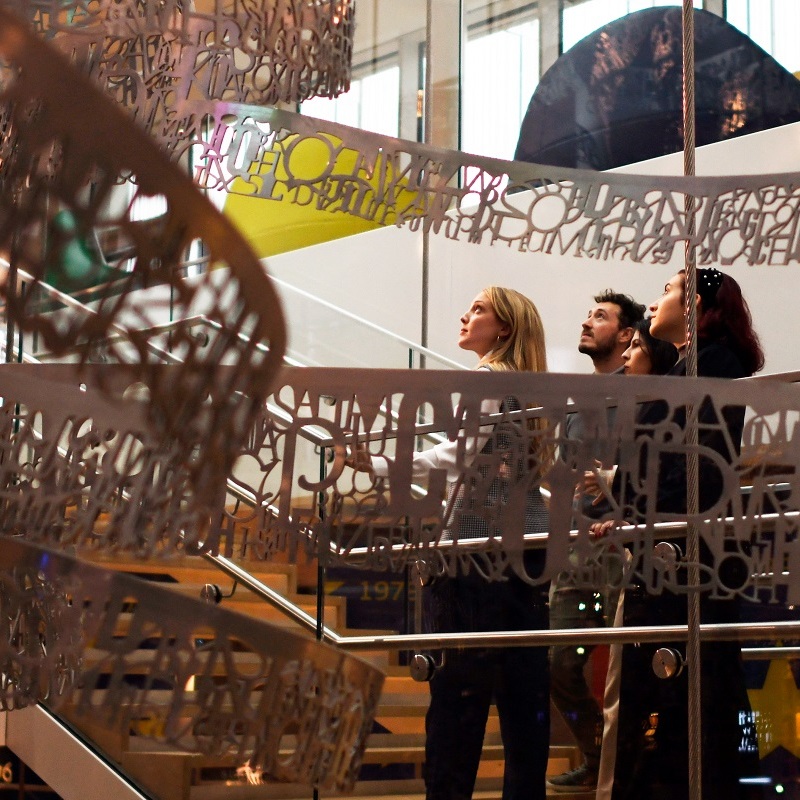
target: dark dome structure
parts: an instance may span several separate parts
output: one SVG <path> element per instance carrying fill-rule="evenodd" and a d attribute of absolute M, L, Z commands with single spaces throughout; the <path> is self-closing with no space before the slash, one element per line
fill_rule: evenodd
<path fill-rule="evenodd" d="M 517 160 L 568 167 L 604 170 L 680 151 L 683 147 L 682 120 L 682 9 L 663 7 L 634 12 L 599 29 L 570 48 L 543 76 L 531 100 L 521 130 L 515 156 Z M 698 146 L 800 121 L 800 81 L 740 31 L 715 14 L 695 10 L 696 140 Z"/>

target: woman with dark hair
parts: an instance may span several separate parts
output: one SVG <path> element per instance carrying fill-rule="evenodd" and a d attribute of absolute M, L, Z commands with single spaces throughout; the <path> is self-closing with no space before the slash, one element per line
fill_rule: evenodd
<path fill-rule="evenodd" d="M 764 358 L 759 339 L 753 328 L 751 314 L 738 284 L 733 278 L 714 269 L 697 269 L 697 376 L 735 379 L 749 376 L 763 368 Z M 676 345 L 681 358 L 667 374 L 686 375 L 685 349 L 687 342 L 686 320 L 685 271 L 680 271 L 667 282 L 662 296 L 651 305 L 650 332 L 653 337 Z M 699 419 L 701 424 L 700 445 L 718 453 L 729 463 L 739 456 L 744 420 L 744 407 L 728 407 L 723 412 L 726 431 L 721 430 L 711 403 L 707 402 L 700 408 Z M 662 513 L 686 513 L 686 463 L 684 457 L 661 455 L 659 472 L 657 510 Z M 700 457 L 699 511 L 704 512 L 717 503 L 723 491 L 722 476 L 709 460 Z M 646 410 L 637 421 L 641 424 L 651 424 L 663 421 L 664 405 Z M 679 407 L 673 414 L 673 422 L 685 428 L 685 409 Z"/>
<path fill-rule="evenodd" d="M 653 337 L 650 332 L 651 320 L 647 318 L 640 321 L 634 325 L 634 332 L 629 347 L 622 353 L 623 365 L 623 373 L 627 375 L 665 375 L 676 365 L 679 356 L 677 348 L 673 344 Z"/>
<path fill-rule="evenodd" d="M 666 375 L 674 368 L 679 358 L 678 350 L 673 344 L 653 337 L 650 333 L 650 319 L 646 318 L 633 325 L 634 331 L 628 347 L 621 355 L 623 362 L 622 372 L 626 375 Z M 594 517 L 599 519 L 607 511 L 609 486 L 613 487 L 612 494 L 620 488 L 614 481 L 617 465 L 605 470 L 598 461 L 597 468 L 584 474 L 583 487 L 583 494 L 590 501 L 592 506 L 604 505 Z M 605 533 L 614 524 L 610 521 L 592 527 L 597 534 Z"/>
<path fill-rule="evenodd" d="M 753 328 L 750 311 L 737 282 L 730 276 L 710 268 L 697 270 L 697 299 L 698 375 L 709 377 L 745 377 L 761 370 L 764 364 L 764 357 L 759 339 Z M 672 343 L 682 351 L 686 344 L 685 297 L 685 271 L 681 270 L 666 284 L 663 295 L 650 306 L 651 316 L 651 334 L 655 337 Z M 678 371 L 673 374 L 685 374 L 685 364 Z"/>
<path fill-rule="evenodd" d="M 616 747 L 619 731 L 617 710 L 620 696 L 621 646 L 615 643 L 610 649 L 604 696 L 602 746 L 597 775 L 597 799 L 607 800 L 613 780 L 613 756 L 608 756 Z M 634 331 L 628 347 L 622 354 L 624 374 L 629 376 L 642 375 L 666 375 L 675 366 L 679 356 L 677 348 L 671 343 L 654 338 L 650 333 L 650 318 L 634 323 Z M 598 469 L 586 473 L 584 477 L 584 491 L 587 496 L 593 496 L 593 504 L 608 507 L 608 501 L 605 496 L 610 485 L 618 491 L 619 485 L 614 479 L 617 466 L 608 470 Z M 619 604 L 613 614 L 615 628 L 622 625 L 623 594 L 618 598 Z M 614 524 L 610 523 L 600 523 L 601 530 Z"/>
<path fill-rule="evenodd" d="M 652 659 L 658 647 L 671 647 L 685 653 L 685 643 L 624 645 L 619 710 L 619 728 L 612 800 L 680 800 L 689 796 L 688 749 L 688 669 L 668 680 L 660 680 L 653 674 Z M 758 771 L 757 751 L 741 746 L 746 739 L 740 721 L 751 719 L 738 642 L 715 642 L 702 645 L 700 661 L 702 688 L 702 795 L 737 800 L 751 795 L 740 779 Z M 736 280 L 714 269 L 697 270 L 698 375 L 702 377 L 743 378 L 762 368 L 764 359 L 748 308 Z M 651 305 L 650 335 L 675 346 L 682 357 L 667 374 L 685 375 L 686 318 L 685 273 L 681 271 L 669 280 L 661 297 Z M 625 626 L 687 624 L 687 590 L 650 595 L 645 586 L 635 585 L 626 588 L 624 608 Z M 728 406 L 719 414 L 708 400 L 699 409 L 698 440 L 701 450 L 712 450 L 729 463 L 739 455 L 745 408 Z M 685 514 L 687 510 L 687 467 L 685 454 L 668 449 L 658 456 L 656 510 L 661 514 Z M 657 401 L 643 406 L 637 419 L 637 437 L 653 436 L 657 426 L 666 422 L 682 430 L 686 424 L 686 409 Z M 712 458 L 699 457 L 699 509 L 702 514 L 722 502 L 723 479 Z M 706 592 L 701 595 L 701 622 L 736 622 L 740 616 L 737 599 L 711 599 Z M 627 481 L 616 481 L 615 494 L 632 519 L 642 521 L 640 504 L 648 500 Z M 701 539 L 701 562 L 710 568 L 715 561 Z M 676 541 L 684 552 L 686 541 Z M 640 481 L 646 465 L 640 464 Z"/>

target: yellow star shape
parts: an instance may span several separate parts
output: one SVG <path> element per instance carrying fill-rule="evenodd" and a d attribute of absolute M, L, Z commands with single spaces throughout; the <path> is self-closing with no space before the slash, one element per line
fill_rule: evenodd
<path fill-rule="evenodd" d="M 773 659 L 771 663 L 762 689 L 748 691 L 754 715 L 759 745 L 759 754 L 762 759 L 781 745 L 800 759 L 800 694 L 795 681 L 788 659 Z"/>

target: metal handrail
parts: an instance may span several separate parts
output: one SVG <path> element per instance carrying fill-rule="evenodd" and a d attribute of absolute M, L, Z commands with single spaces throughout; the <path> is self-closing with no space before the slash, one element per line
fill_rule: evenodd
<path fill-rule="evenodd" d="M 46 287 L 46 293 L 68 308 L 97 317 L 97 312 L 74 298 L 50 285 L 39 282 L 40 289 Z M 181 360 L 162 348 L 155 346 L 149 340 L 144 343 L 150 352 L 164 359 L 167 363 L 180 364 Z M 109 326 L 115 333 L 123 338 L 127 338 L 130 334 L 125 327 L 113 322 L 109 322 Z M 19 280 L 32 282 L 36 280 L 34 276 L 21 268 L 17 268 L 17 276 Z M 0 259 L 2 263 L 8 266 L 8 262 Z"/>
<path fill-rule="evenodd" d="M 589 629 L 583 628 L 465 633 L 343 636 L 326 627 L 322 629 L 321 639 L 343 650 L 359 651 L 376 649 L 399 650 L 454 648 L 485 648 L 519 646 L 548 646 L 570 644 L 581 641 L 588 645 L 674 641 L 685 641 L 687 637 L 687 625 L 663 625 L 659 626 L 636 626 Z M 800 637 L 800 622 L 779 621 L 770 623 L 742 623 L 704 624 L 700 626 L 701 641 L 728 641 L 779 640 L 789 637 Z M 276 592 L 224 557 L 205 554 L 205 558 L 219 566 L 221 570 L 310 631 L 317 632 L 317 621 Z"/>
<path fill-rule="evenodd" d="M 412 350 L 418 354 L 460 370 L 467 370 L 471 369 L 456 361 L 441 355 L 417 343 L 354 314 L 346 310 L 278 278 L 273 275 L 270 279 L 282 287 L 313 301 L 318 304 L 371 330 Z"/>
<path fill-rule="evenodd" d="M 467 370 L 471 368 L 416 343 L 404 337 L 367 320 L 274 276 L 270 276 L 272 281 L 352 320 L 408 347 L 418 353 L 459 370 Z M 784 383 L 800 382 L 800 371 L 789 371 L 781 373 L 774 373 L 750 376 L 738 379 L 740 381 L 753 382 L 776 381 Z M 94 313 L 89 307 L 74 298 L 47 284 L 40 281 L 38 285 L 54 298 L 71 307 Z M 209 327 L 221 327 L 218 323 L 201 315 L 174 321 L 147 330 L 167 332 L 172 326 L 185 325 L 187 321 L 193 324 L 202 324 Z M 208 264 L 208 257 L 203 257 L 184 264 L 183 268 Z M 18 275 L 24 280 L 34 280 L 32 275 L 18 268 Z M 0 267 L 6 268 L 10 266 L 7 259 L 0 257 Z M 127 334 L 124 329 L 120 328 L 117 335 L 124 338 Z M 300 363 L 290 359 L 295 366 L 304 366 Z M 246 338 L 241 332 L 239 336 Z M 5 307 L 0 306 L 0 312 Z"/>
<path fill-rule="evenodd" d="M 202 315 L 196 315 L 192 317 L 167 322 L 139 331 L 156 335 L 169 332 L 188 323 L 192 327 L 197 325 L 217 330 L 223 329 L 221 324 Z M 48 284 L 40 282 L 39 287 L 49 296 L 71 309 L 96 316 L 96 312 L 79 301 Z M 317 447 L 330 447 L 333 443 L 332 437 L 313 425 L 302 426 L 298 433 Z M 167 351 L 153 344 L 147 337 L 145 343 L 150 352 L 173 364 L 182 363 L 180 359 Z M 416 435 L 428 437 L 436 441 L 443 441 L 445 437 L 437 436 L 437 426 L 433 424 L 424 425 L 420 424 Z M 104 340 L 108 342 L 123 341 L 129 337 L 129 332 L 122 326 L 112 323 L 113 333 Z M 291 421 L 291 416 L 274 406 L 268 404 L 269 412 L 285 422 Z M 20 280 L 33 282 L 34 276 L 19 268 L 17 273 Z M 496 414 L 481 419 L 481 424 L 491 424 L 502 415 Z M 289 366 L 304 367 L 299 362 L 285 355 L 284 360 Z M 269 347 L 260 342 L 255 344 L 256 349 L 263 352 L 269 352 Z M 249 342 L 248 336 L 238 331 L 237 336 L 241 341 Z M 429 357 L 444 358 L 439 356 L 432 351 L 422 348 Z M 7 261 L 0 257 L 0 265 L 8 265 Z M 397 412 L 389 412 L 396 419 Z M 378 438 L 379 434 L 375 433 L 372 438 Z M 35 359 L 27 363 L 38 363 Z M 383 412 L 387 412 L 386 408 L 382 406 Z M 65 351 L 72 352 L 75 348 Z"/>
<path fill-rule="evenodd" d="M 762 382 L 775 381 L 783 383 L 793 383 L 800 382 L 800 371 L 789 371 L 791 372 L 765 374 L 761 375 L 755 375 L 740 379 L 739 380 L 751 382 Z"/>
<path fill-rule="evenodd" d="M 585 640 L 589 644 L 608 644 L 618 642 L 658 642 L 667 639 L 685 641 L 687 626 L 635 626 L 588 631 L 584 628 L 549 631 L 525 631 L 459 634 L 411 634 L 356 636 L 341 636 L 326 626 L 320 632 L 316 619 L 230 560 L 222 556 L 204 553 L 203 557 L 217 566 L 220 570 L 307 630 L 319 634 L 324 641 L 341 648 L 358 650 L 380 648 L 400 650 L 421 648 L 466 647 L 486 647 L 567 644 Z M 717 641 L 726 640 L 779 639 L 791 634 L 800 635 L 800 622 L 779 622 L 775 623 L 732 623 L 701 626 L 701 639 Z M 665 538 L 685 532 L 686 522 L 657 523 L 649 528 Z M 524 541 L 530 547 L 546 547 L 549 533 L 525 534 Z M 477 549 L 489 539 L 472 539 L 458 542 L 462 549 Z M 759 516 L 759 520 L 773 521 L 780 517 L 799 517 L 800 512 L 788 512 L 784 515 L 772 514 Z M 647 527 L 628 525 L 617 530 L 634 533 Z M 354 557 L 366 554 L 366 548 L 354 548 L 347 553 Z M 437 543 L 437 549 L 451 548 L 456 542 L 442 541 Z M 395 545 L 393 551 L 408 549 L 408 545 Z M 568 535 L 574 540 L 580 534 L 574 530 Z M 732 523 L 734 518 L 726 518 L 725 523 Z M 332 543 L 331 552 L 336 552 Z"/>
<path fill-rule="evenodd" d="M 283 613 L 294 622 L 313 633 L 318 633 L 318 624 L 317 620 L 279 593 L 253 576 L 248 572 L 226 557 L 209 553 L 202 553 L 203 558 L 216 566 L 225 574 Z M 332 630 L 323 626 L 321 632 L 321 638 L 330 643 L 334 643 L 341 638 Z"/>
<path fill-rule="evenodd" d="M 524 646 L 572 644 L 577 640 L 589 645 L 640 642 L 685 641 L 687 635 L 687 625 L 614 627 L 599 629 L 574 628 L 542 631 L 535 630 L 500 632 L 342 636 L 324 625 L 320 631 L 316 619 L 232 561 L 222 556 L 204 553 L 202 557 L 217 566 L 220 570 L 307 630 L 320 636 L 322 640 L 341 649 L 357 651 L 375 649 L 400 650 L 425 649 Z M 800 622 L 776 622 L 772 623 L 733 623 L 701 625 L 701 640 L 706 641 L 778 640 L 791 636 L 800 636 Z M 666 522 L 652 526 L 661 536 L 685 531 L 686 522 Z M 525 535 L 526 544 L 546 546 L 548 533 Z M 634 532 L 645 526 L 625 526 L 621 530 Z M 759 517 L 768 521 L 782 515 L 772 514 Z M 438 546 L 452 546 L 454 542 L 439 542 Z M 784 516 L 798 517 L 800 512 L 790 512 Z M 579 532 L 571 530 L 570 537 L 575 539 Z M 465 540 L 481 544 L 488 540 Z M 355 556 L 360 548 L 349 552 Z"/>
<path fill-rule="evenodd" d="M 687 625 L 661 625 L 596 628 L 580 628 L 467 633 L 372 635 L 345 637 L 337 637 L 331 643 L 346 650 L 358 651 L 375 649 L 400 650 L 462 648 L 488 648 L 501 647 L 572 645 L 579 640 L 589 645 L 625 643 L 656 643 L 687 640 Z M 727 641 L 778 640 L 800 637 L 800 621 L 778 621 L 769 623 L 730 623 L 700 624 L 701 641 Z"/>
<path fill-rule="evenodd" d="M 687 521 L 671 521 L 647 524 L 634 524 L 622 525 L 615 529 L 615 541 L 633 541 L 639 538 L 636 534 L 645 531 L 651 531 L 663 537 L 667 538 L 685 533 L 688 525 Z M 440 540 L 435 542 L 435 549 L 446 550 L 456 546 L 462 551 L 480 550 L 493 540 L 488 537 L 477 537 L 455 540 Z M 527 550 L 546 546 L 551 535 L 547 532 L 525 534 L 522 538 Z M 768 523 L 783 519 L 795 519 L 800 517 L 800 510 L 781 513 L 760 514 L 757 520 Z M 368 548 L 351 548 L 346 551 L 346 557 L 361 558 L 371 552 Z M 403 554 L 416 545 L 411 543 L 394 544 L 389 550 L 393 553 Z M 741 520 L 732 516 L 719 520 L 714 520 L 714 524 L 722 523 L 731 527 L 740 521 L 748 521 L 747 516 Z M 571 530 L 569 535 L 571 539 L 577 539 L 580 534 L 578 530 Z"/>

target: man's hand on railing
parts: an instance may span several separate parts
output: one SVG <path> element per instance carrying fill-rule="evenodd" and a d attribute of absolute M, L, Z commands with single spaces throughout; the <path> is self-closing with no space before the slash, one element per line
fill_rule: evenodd
<path fill-rule="evenodd" d="M 594 539 L 600 539 L 605 537 L 614 529 L 617 524 L 615 520 L 605 520 L 607 521 L 593 523 L 589 529 L 590 537 Z"/>

